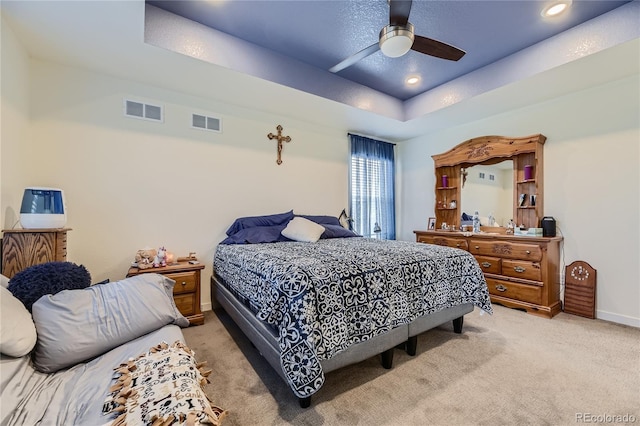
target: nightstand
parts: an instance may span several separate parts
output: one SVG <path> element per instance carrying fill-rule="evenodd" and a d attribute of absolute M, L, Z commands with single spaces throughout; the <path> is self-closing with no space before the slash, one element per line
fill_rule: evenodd
<path fill-rule="evenodd" d="M 48 262 L 59 261 L 66 261 L 67 247 L 67 232 L 71 230 L 70 228 L 61 228 L 57 229 L 6 229 L 2 231 L 3 235 L 2 240 L 2 274 L 11 279 L 17 273 L 31 266 Z"/>
<path fill-rule="evenodd" d="M 176 282 L 173 292 L 173 297 L 176 305 L 180 312 L 190 321 L 191 325 L 200 325 L 204 324 L 204 316 L 201 310 L 200 304 L 201 300 L 201 271 L 205 266 L 201 264 L 191 264 L 187 262 L 180 262 L 175 264 L 155 268 L 139 269 L 135 267 L 131 267 L 127 273 L 127 277 L 148 273 L 156 273 L 164 275 Z"/>

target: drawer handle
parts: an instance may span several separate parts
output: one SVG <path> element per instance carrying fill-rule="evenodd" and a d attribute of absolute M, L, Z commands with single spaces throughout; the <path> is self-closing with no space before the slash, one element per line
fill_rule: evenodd
<path fill-rule="evenodd" d="M 531 254 L 531 251 L 527 250 L 524 252 L 528 255 Z"/>
<path fill-rule="evenodd" d="M 456 246 L 457 247 L 459 248 L 461 245 L 460 243 L 457 243 Z"/>
<path fill-rule="evenodd" d="M 504 285 L 500 284 L 501 285 L 496 285 L 496 287 L 495 287 L 497 291 L 503 292 L 507 290 L 507 289 Z"/>
<path fill-rule="evenodd" d="M 184 281 L 180 284 L 182 284 L 182 286 L 186 286 L 186 281 Z"/>
<path fill-rule="evenodd" d="M 483 267 L 487 268 L 491 267 L 491 263 L 485 261 L 485 262 L 482 263 L 482 265 Z"/>
<path fill-rule="evenodd" d="M 521 273 L 525 272 L 526 269 L 520 266 L 515 266 L 514 269 L 515 272 Z"/>
<path fill-rule="evenodd" d="M 479 246 L 476 245 L 475 248 L 477 251 L 479 248 Z"/>

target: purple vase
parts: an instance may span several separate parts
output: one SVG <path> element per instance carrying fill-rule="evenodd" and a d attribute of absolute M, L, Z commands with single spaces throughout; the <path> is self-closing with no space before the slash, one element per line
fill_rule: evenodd
<path fill-rule="evenodd" d="M 525 165 L 524 168 L 524 180 L 529 180 L 533 179 L 533 166 L 531 165 Z"/>
<path fill-rule="evenodd" d="M 442 187 L 447 188 L 448 186 L 448 176 L 446 175 L 442 175 Z"/>

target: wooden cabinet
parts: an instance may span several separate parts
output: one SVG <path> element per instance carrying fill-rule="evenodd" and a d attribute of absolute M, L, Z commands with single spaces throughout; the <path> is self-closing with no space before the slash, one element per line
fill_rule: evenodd
<path fill-rule="evenodd" d="M 193 265 L 187 262 L 181 262 L 164 267 L 141 269 L 133 267 L 128 270 L 127 277 L 148 273 L 159 273 L 175 281 L 173 292 L 173 297 L 176 305 L 180 312 L 189 320 L 192 325 L 200 325 L 204 324 L 204 316 L 201 310 L 201 271 L 205 266 L 200 264 Z"/>
<path fill-rule="evenodd" d="M 435 168 L 435 207 L 436 229 L 440 229 L 443 223 L 460 230 L 461 216 L 461 199 L 464 182 L 462 172 L 474 165 L 492 165 L 507 160 L 513 160 L 513 213 L 512 217 L 517 225 L 523 225 L 527 228 L 538 227 L 543 216 L 543 146 L 547 138 L 540 134 L 517 138 L 501 136 L 484 136 L 465 141 L 444 153 L 432 156 Z M 520 203 L 520 194 L 525 194 L 524 201 Z"/>
<path fill-rule="evenodd" d="M 550 318 L 561 311 L 560 294 L 560 245 L 563 237 L 537 237 L 483 234 L 463 234 L 459 232 L 431 231 L 414 231 L 418 242 L 454 247 L 466 250 L 474 255 L 485 275 L 492 302 L 514 308 L 522 309 L 530 313 Z"/>
<path fill-rule="evenodd" d="M 19 229 L 3 230 L 2 245 L 2 274 L 11 279 L 17 273 L 33 265 L 54 261 L 66 261 L 67 247 L 67 233 L 71 228 L 62 228 L 58 229 Z"/>

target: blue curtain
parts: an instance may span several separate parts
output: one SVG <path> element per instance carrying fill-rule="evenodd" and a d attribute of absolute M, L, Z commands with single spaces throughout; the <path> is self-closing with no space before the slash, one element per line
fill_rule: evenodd
<path fill-rule="evenodd" d="M 362 136 L 349 134 L 351 149 L 351 175 L 350 208 L 354 231 L 364 236 L 369 237 L 387 239 L 395 239 L 395 190 L 394 144 L 380 141 Z"/>

